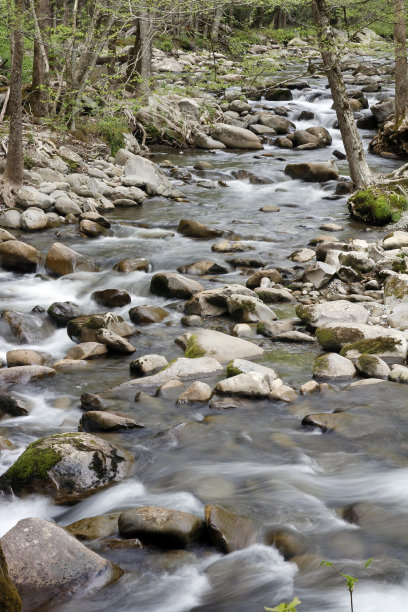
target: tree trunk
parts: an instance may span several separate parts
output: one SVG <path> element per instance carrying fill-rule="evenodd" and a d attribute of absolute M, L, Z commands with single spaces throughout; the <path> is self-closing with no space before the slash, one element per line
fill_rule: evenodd
<path fill-rule="evenodd" d="M 223 14 L 223 8 L 217 8 L 215 11 L 214 17 L 211 30 L 210 37 L 212 42 L 215 43 L 218 41 L 220 27 Z"/>
<path fill-rule="evenodd" d="M 338 40 L 329 23 L 329 13 L 325 0 L 312 0 L 313 15 L 318 32 L 318 41 L 325 71 L 328 79 L 340 130 L 350 169 L 350 175 L 357 190 L 363 188 L 372 183 L 372 174 L 367 162 L 363 144 L 354 119 L 341 71 L 340 62 L 340 54 L 338 50 Z"/>
<path fill-rule="evenodd" d="M 49 30 L 52 25 L 51 5 L 49 0 L 37 0 L 36 7 L 33 0 L 31 2 L 33 18 L 36 22 L 34 48 L 33 67 L 32 86 L 33 92 L 30 100 L 31 108 L 33 115 L 39 117 L 48 115 L 49 108 L 47 88 L 49 84 L 49 78 L 48 47 L 47 42 L 49 35 Z"/>
<path fill-rule="evenodd" d="M 23 155 L 22 132 L 22 71 L 24 50 L 22 25 L 23 23 L 23 0 L 15 0 L 14 4 L 11 10 L 12 17 L 11 30 L 11 53 L 10 94 L 8 107 L 10 120 L 8 146 L 5 170 L 2 179 L 3 184 L 2 197 L 7 206 L 14 206 L 16 194 L 22 183 L 23 177 Z"/>
<path fill-rule="evenodd" d="M 274 9 L 273 18 L 274 29 L 283 29 L 286 27 L 286 23 L 287 17 L 286 11 L 279 6 L 278 6 Z"/>
<path fill-rule="evenodd" d="M 395 124 L 397 129 L 406 118 L 408 107 L 408 77 L 407 66 L 406 29 L 405 0 L 394 0 L 394 31 L 395 53 Z"/>
<path fill-rule="evenodd" d="M 152 52 L 152 48 L 153 26 L 151 18 L 147 11 L 142 11 L 136 21 L 135 44 L 130 53 L 127 75 L 127 88 L 135 92 L 137 96 L 142 98 L 143 101 L 147 101 L 150 88 L 150 83 Z"/>

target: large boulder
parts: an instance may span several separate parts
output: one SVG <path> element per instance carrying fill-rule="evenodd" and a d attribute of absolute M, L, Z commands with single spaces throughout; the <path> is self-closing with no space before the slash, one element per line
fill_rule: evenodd
<path fill-rule="evenodd" d="M 95 342 L 97 334 L 100 329 L 105 329 L 122 337 L 126 337 L 132 335 L 135 331 L 133 327 L 125 321 L 121 316 L 110 312 L 102 313 L 90 315 L 84 315 L 69 321 L 67 325 L 67 332 L 69 337 L 75 342 Z"/>
<path fill-rule="evenodd" d="M 325 351 L 335 352 L 339 352 L 345 345 L 355 343 L 367 339 L 375 339 L 381 337 L 387 337 L 397 339 L 405 339 L 403 335 L 398 331 L 377 325 L 367 325 L 352 323 L 347 323 L 339 324 L 333 323 L 322 326 L 316 329 L 316 336 L 319 343 Z"/>
<path fill-rule="evenodd" d="M 188 313 L 203 316 L 219 316 L 229 313 L 228 299 L 232 296 L 245 296 L 257 298 L 256 293 L 248 288 L 238 284 L 227 285 L 221 288 L 209 289 L 198 292 L 185 304 L 185 311 Z"/>
<path fill-rule="evenodd" d="M 64 529 L 52 522 L 34 518 L 27 518 L 20 521 L 0 539 L 11 579 L 15 582 L 26 610 L 43 609 L 49 603 L 57 603 L 73 596 L 88 593 L 106 586 L 118 579 L 123 572 L 119 567 L 90 550 Z M 0 607 L 5 612 L 18 612 L 21 608 L 18 597 L 13 597 L 16 607 Z M 0 596 L 4 595 L 2 590 Z"/>
<path fill-rule="evenodd" d="M 124 166 L 124 175 L 122 179 L 122 184 L 126 186 L 141 187 L 150 195 L 156 195 L 173 198 L 183 197 L 183 195 L 178 189 L 174 188 L 169 180 L 159 167 L 150 160 L 122 149 L 118 151 L 115 159 L 116 163 Z"/>
<path fill-rule="evenodd" d="M 52 496 L 57 504 L 74 504 L 98 491 L 126 478 L 130 473 L 135 459 L 129 452 L 107 442 L 101 438 L 86 433 L 68 433 L 66 434 L 57 434 L 32 442 L 12 466 L 0 477 L 0 489 L 5 492 L 12 491 L 16 494 L 38 493 Z"/>
<path fill-rule="evenodd" d="M 183 299 L 189 299 L 196 293 L 201 291 L 204 289 L 202 285 L 196 281 L 179 274 L 171 272 L 162 272 L 154 275 L 151 280 L 150 289 L 151 293 L 165 297 L 171 297 Z"/>
<path fill-rule="evenodd" d="M 318 357 L 315 362 L 313 369 L 313 377 L 320 380 L 335 380 L 340 381 L 350 379 L 356 375 L 356 370 L 351 360 L 348 359 L 335 353 L 328 353 L 328 354 Z"/>
<path fill-rule="evenodd" d="M 0 250 L 1 264 L 4 269 L 16 272 L 21 272 L 26 273 L 35 271 L 41 259 L 41 256 L 38 250 L 32 246 L 17 240 L 10 240 L 0 244 Z"/>
<path fill-rule="evenodd" d="M 31 344 L 36 343 L 49 337 L 54 332 L 55 328 L 50 320 L 39 315 L 26 313 L 12 310 L 5 310 L 2 314 L 0 320 L 0 331 L 3 336 L 9 337 L 11 336 L 13 340 L 17 339 L 22 344 Z"/>
<path fill-rule="evenodd" d="M 408 329 L 408 274 L 397 274 L 388 277 L 384 285 L 384 302 L 386 307 L 386 311 L 388 323 L 391 327 L 403 330 Z"/>
<path fill-rule="evenodd" d="M 19 594 L 9 575 L 7 563 L 0 543 L 0 609 L 4 612 L 21 612 L 22 608 L 22 602 Z"/>
<path fill-rule="evenodd" d="M 36 365 L 26 365 L 24 366 L 20 366 L 4 368 L 0 369 L 0 389 L 7 388 L 13 385 L 25 385 L 29 383 L 45 377 L 55 375 L 56 371 L 52 368 Z"/>
<path fill-rule="evenodd" d="M 21 216 L 21 229 L 28 231 L 36 231 L 41 230 L 47 227 L 48 223 L 48 217 L 41 208 L 31 207 L 23 212 Z"/>
<path fill-rule="evenodd" d="M 218 382 L 214 389 L 215 393 L 223 395 L 234 395 L 252 398 L 268 398 L 271 392 L 271 382 L 268 376 L 265 376 L 258 372 L 254 371 L 235 375 Z"/>
<path fill-rule="evenodd" d="M 303 305 L 296 306 L 296 314 L 307 327 L 312 330 L 325 325 L 332 324 L 342 325 L 348 323 L 365 324 L 369 316 L 369 311 L 360 304 L 350 302 L 346 300 L 336 300 L 338 301 L 324 302 L 319 304 Z"/>
<path fill-rule="evenodd" d="M 374 116 L 378 123 L 382 123 L 387 120 L 390 116 L 394 114 L 395 110 L 395 103 L 394 99 L 388 98 L 388 99 L 380 101 L 370 107 L 371 112 L 373 116 Z"/>
<path fill-rule="evenodd" d="M 208 534 L 211 541 L 216 548 L 224 553 L 230 553 L 247 547 L 254 542 L 255 536 L 255 531 L 254 526 L 251 520 L 237 515 L 220 506 L 212 504 L 205 505 L 205 520 Z"/>
<path fill-rule="evenodd" d="M 325 182 L 331 180 L 337 180 L 339 177 L 339 172 L 337 168 L 333 163 L 317 162 L 305 162 L 299 163 L 288 164 L 285 168 L 285 173 L 294 179 L 300 179 L 309 182 Z"/>
<path fill-rule="evenodd" d="M 269 112 L 263 112 L 259 114 L 259 121 L 261 125 L 265 126 L 274 130 L 278 134 L 285 134 L 295 128 L 295 125 L 291 121 L 284 117 L 273 114 Z"/>
<path fill-rule="evenodd" d="M 389 189 L 383 189 L 379 186 L 358 191 L 349 198 L 348 203 L 350 214 L 359 220 L 373 225 L 382 226 L 392 222 L 398 221 L 403 211 L 407 209 L 408 205 L 407 199 L 403 193 Z"/>
<path fill-rule="evenodd" d="M 208 355 L 221 362 L 228 362 L 232 359 L 239 358 L 243 359 L 260 356 L 264 354 L 264 349 L 257 345 L 244 339 L 235 337 L 218 331 L 206 329 L 199 329 L 194 332 L 187 332 L 177 338 L 175 341 L 185 349 L 185 356 L 188 358 L 202 357 Z"/>
<path fill-rule="evenodd" d="M 262 143 L 259 137 L 251 131 L 241 127 L 229 125 L 224 123 L 218 123 L 211 129 L 211 135 L 214 139 L 223 143 L 227 148 L 238 149 L 262 149 L 263 147 Z"/>
<path fill-rule="evenodd" d="M 132 322 L 138 325 L 143 324 L 147 324 L 160 323 L 164 319 L 169 316 L 169 313 L 164 309 L 158 306 L 150 305 L 142 305 L 131 308 L 129 311 L 129 317 Z"/>
<path fill-rule="evenodd" d="M 50 247 L 46 257 L 45 265 L 51 272 L 58 276 L 69 274 L 79 271 L 94 271 L 95 267 L 86 257 L 61 243 L 55 242 Z"/>
<path fill-rule="evenodd" d="M 83 315 L 81 308 L 76 304 L 67 300 L 66 302 L 55 302 L 51 304 L 47 310 L 49 316 L 58 326 L 65 327 L 70 320 L 77 318 Z"/>
<path fill-rule="evenodd" d="M 25 208 L 34 207 L 39 208 L 43 210 L 47 210 L 54 204 L 54 200 L 34 187 L 26 185 L 23 185 L 19 190 L 17 194 L 17 202 L 21 207 Z"/>
<path fill-rule="evenodd" d="M 177 231 L 182 234 L 189 237 L 207 239 L 222 236 L 223 231 L 215 228 L 212 228 L 193 219 L 181 219 L 178 226 Z"/>

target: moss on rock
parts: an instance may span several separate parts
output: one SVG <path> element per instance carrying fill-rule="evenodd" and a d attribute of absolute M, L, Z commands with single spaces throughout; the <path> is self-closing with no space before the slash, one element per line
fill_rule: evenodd
<path fill-rule="evenodd" d="M 339 327 L 328 328 L 324 327 L 317 328 L 316 333 L 317 340 L 324 350 L 332 352 L 339 352 L 343 346 L 363 339 L 364 335 L 359 329 L 339 326 Z"/>
<path fill-rule="evenodd" d="M 408 208 L 408 204 L 407 200 L 402 194 L 379 187 L 365 189 L 360 191 L 350 197 L 348 201 L 349 210 L 352 215 L 363 222 L 375 225 L 382 226 L 399 220 L 403 211 Z"/>
<path fill-rule="evenodd" d="M 194 333 L 193 335 L 189 337 L 186 343 L 186 347 L 184 356 L 187 358 L 197 358 L 205 356 L 206 352 L 197 341 L 197 337 Z"/>
<path fill-rule="evenodd" d="M 48 471 L 62 460 L 62 454 L 52 447 L 43 448 L 41 439 L 31 444 L 17 460 L 7 471 L 1 479 L 0 484 L 2 488 L 11 487 L 14 492 L 18 492 L 28 485 L 35 479 L 39 479 L 43 480 L 48 478 Z"/>
<path fill-rule="evenodd" d="M 11 580 L 9 576 L 6 560 L 0 544 L 0 608 L 2 612 L 20 612 L 22 609 L 22 601 L 14 584 Z"/>
<path fill-rule="evenodd" d="M 226 369 L 226 373 L 228 378 L 231 377 L 241 374 L 242 372 L 241 370 L 233 365 L 233 360 L 232 360 L 227 364 Z"/>
<path fill-rule="evenodd" d="M 379 362 L 377 357 L 373 355 L 369 354 L 362 354 L 358 359 L 358 363 L 362 371 L 367 375 L 372 377 L 376 377 L 378 369 L 378 364 Z"/>
<path fill-rule="evenodd" d="M 379 337 L 372 339 L 365 339 L 360 341 L 345 345 L 340 352 L 340 356 L 348 357 L 349 352 L 354 352 L 363 355 L 367 355 L 382 354 L 394 351 L 402 343 L 399 339 L 388 337 Z"/>

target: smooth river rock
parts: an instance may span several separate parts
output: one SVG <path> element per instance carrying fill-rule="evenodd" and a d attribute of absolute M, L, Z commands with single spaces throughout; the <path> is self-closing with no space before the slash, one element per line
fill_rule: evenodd
<path fill-rule="evenodd" d="M 260 356 L 264 354 L 264 349 L 249 341 L 213 330 L 205 329 L 200 329 L 193 332 L 187 332 L 176 338 L 176 342 L 185 349 L 185 357 L 201 357 L 205 355 L 210 356 L 221 362 L 227 362 L 238 357 L 243 359 Z"/>

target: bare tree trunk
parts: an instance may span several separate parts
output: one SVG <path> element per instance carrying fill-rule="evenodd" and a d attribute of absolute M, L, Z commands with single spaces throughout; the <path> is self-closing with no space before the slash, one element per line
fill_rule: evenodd
<path fill-rule="evenodd" d="M 277 6 L 274 10 L 273 17 L 274 29 L 284 29 L 286 26 L 287 14 L 285 10 L 280 6 Z"/>
<path fill-rule="evenodd" d="M 395 124 L 397 129 L 407 117 L 408 103 L 408 83 L 407 60 L 406 35 L 407 35 L 406 27 L 405 4 L 405 0 L 394 0 L 394 31 L 395 53 Z"/>
<path fill-rule="evenodd" d="M 151 17 L 147 11 L 143 11 L 139 15 L 136 21 L 135 44 L 130 53 L 127 75 L 128 84 L 127 85 L 128 89 L 134 91 L 136 95 L 146 101 L 148 97 L 150 86 L 149 82 L 151 73 L 153 26 Z"/>
<path fill-rule="evenodd" d="M 30 0 L 31 11 L 35 24 L 35 35 L 33 65 L 32 87 L 33 91 L 30 101 L 31 103 L 31 109 L 34 116 L 47 116 L 49 112 L 48 95 L 46 90 L 49 84 L 49 71 L 48 46 L 46 42 L 49 36 L 49 29 L 52 25 L 52 21 L 50 0 L 38 0 L 35 7 L 34 0 Z"/>
<path fill-rule="evenodd" d="M 223 16 L 223 9 L 222 7 L 215 9 L 215 12 L 211 30 L 210 37 L 212 42 L 215 43 L 218 41 L 220 25 L 221 25 L 221 21 Z"/>
<path fill-rule="evenodd" d="M 2 179 L 3 186 L 2 193 L 3 199 L 7 206 L 13 206 L 15 202 L 16 194 L 22 183 L 23 177 L 23 155 L 22 132 L 22 70 L 24 50 L 23 35 L 22 27 L 23 21 L 23 0 L 15 0 L 14 4 L 11 10 L 12 17 L 11 30 L 11 49 L 12 55 L 11 60 L 9 110 L 10 123 L 7 156 L 5 170 Z"/>
<path fill-rule="evenodd" d="M 325 0 L 312 0 L 313 15 L 318 31 L 318 40 L 324 67 L 329 83 L 340 130 L 350 169 L 350 175 L 357 189 L 364 188 L 372 182 L 372 174 L 367 162 L 363 144 L 356 125 L 340 68 L 340 56 L 336 48 L 337 37 L 330 25 L 328 9 Z"/>

